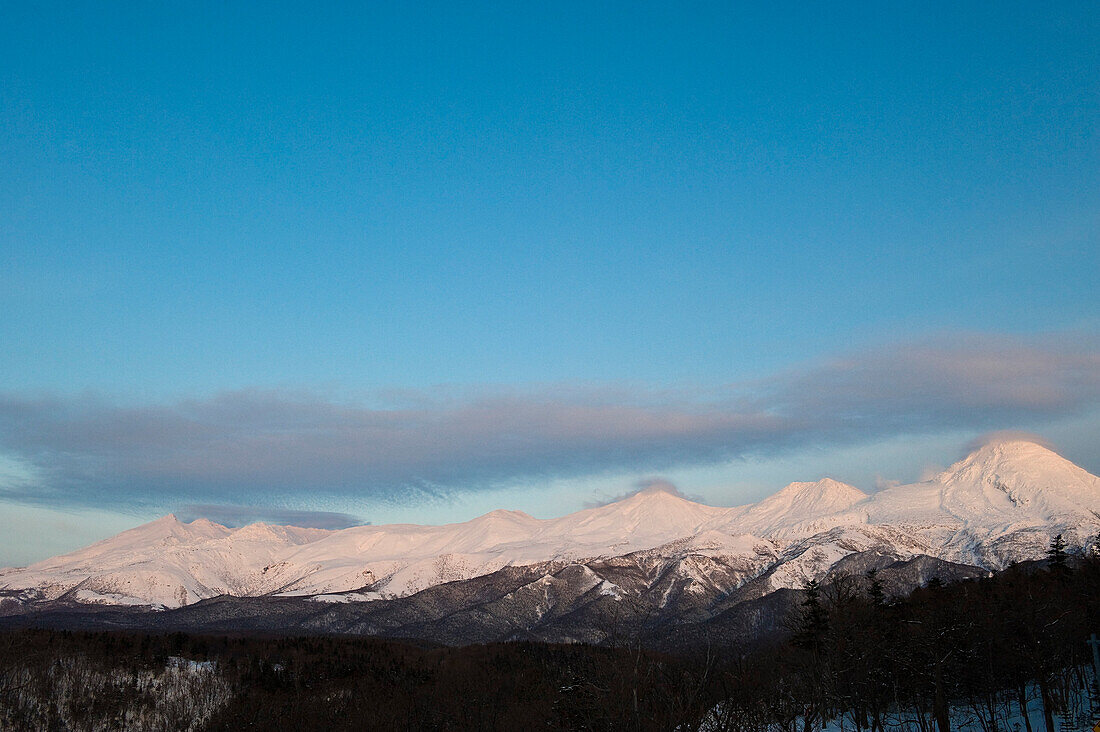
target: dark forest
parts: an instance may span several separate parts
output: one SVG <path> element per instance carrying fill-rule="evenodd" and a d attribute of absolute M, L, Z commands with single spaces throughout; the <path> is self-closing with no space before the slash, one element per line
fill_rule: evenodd
<path fill-rule="evenodd" d="M 450 648 L 372 638 L 228 636 L 22 629 L 0 634 L 0 726 L 10 730 L 469 729 L 705 730 L 808 732 L 827 723 L 872 732 L 907 728 L 930 732 L 949 732 L 962 723 L 985 732 L 1045 732 L 1091 726 L 1098 700 L 1092 685 L 1090 634 L 1100 629 L 1100 558 L 1067 556 L 1064 547 L 1053 546 L 1047 561 L 1014 566 L 987 578 L 944 584 L 935 579 L 905 598 L 887 598 L 873 572 L 807 586 L 781 637 L 743 647 L 713 646 L 692 655 L 659 654 L 625 638 L 615 647 L 515 642 Z M 1029 705 L 1041 712 L 1029 718 L 1019 712 Z"/>

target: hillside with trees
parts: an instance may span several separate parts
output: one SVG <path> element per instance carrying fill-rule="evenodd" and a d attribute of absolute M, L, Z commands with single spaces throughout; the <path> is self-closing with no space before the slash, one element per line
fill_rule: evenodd
<path fill-rule="evenodd" d="M 715 645 L 687 656 L 658 652 L 626 637 L 615 647 L 520 642 L 447 648 L 377 639 L 318 636 L 282 637 L 63 631 L 38 629 L 9 630 L 0 635 L 0 728 L 102 730 L 149 728 L 172 730 L 297 729 L 490 729 L 695 730 L 742 732 L 806 732 L 823 727 L 880 732 L 899 729 L 1052 732 L 1090 727 L 1098 704 L 1087 637 L 1100 626 L 1100 557 L 1072 551 L 1058 538 L 1046 561 L 1014 566 L 992 576 L 945 584 L 936 579 L 904 598 L 889 598 L 875 570 L 805 587 L 778 637 L 751 645 Z"/>

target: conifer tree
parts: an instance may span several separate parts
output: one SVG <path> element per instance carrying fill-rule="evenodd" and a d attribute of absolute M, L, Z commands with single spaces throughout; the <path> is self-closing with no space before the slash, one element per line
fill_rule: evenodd
<path fill-rule="evenodd" d="M 822 602 L 820 584 L 815 580 L 809 580 L 805 587 L 806 597 L 802 603 L 804 610 L 802 620 L 795 639 L 795 644 L 812 651 L 819 651 L 828 629 L 828 613 Z"/>
<path fill-rule="evenodd" d="M 877 569 L 873 568 L 867 571 L 866 577 L 869 583 L 868 595 L 872 603 L 875 607 L 882 607 L 885 603 L 885 594 L 882 582 L 877 575 Z"/>
<path fill-rule="evenodd" d="M 1060 572 L 1065 570 L 1067 565 L 1067 560 L 1066 543 L 1063 538 L 1062 534 L 1057 534 L 1052 540 L 1047 552 L 1048 564 L 1052 571 Z"/>

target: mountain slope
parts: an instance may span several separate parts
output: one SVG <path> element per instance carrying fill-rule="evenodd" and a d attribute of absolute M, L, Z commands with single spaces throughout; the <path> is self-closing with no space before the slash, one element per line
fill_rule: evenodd
<path fill-rule="evenodd" d="M 1040 556 L 1056 532 L 1078 545 L 1100 530 L 1100 480 L 1045 447 L 1023 440 L 988 443 L 927 482 L 893 487 L 870 496 L 832 479 L 792 484 L 754 505 L 729 508 L 707 506 L 655 487 L 610 504 L 543 521 L 517 511 L 495 511 L 467 522 L 438 526 L 398 525 L 353 527 L 339 532 L 255 524 L 234 530 L 202 519 L 185 525 L 170 515 L 80 550 L 23 568 L 0 570 L 0 592 L 23 603 L 50 601 L 152 605 L 172 608 L 220 595 L 314 597 L 331 601 L 372 601 L 408 596 L 436 586 L 491 575 L 507 568 L 550 565 L 595 567 L 597 562 L 624 561 L 640 580 L 604 585 L 582 571 L 562 573 L 572 584 L 562 596 L 576 599 L 597 588 L 600 605 L 636 597 L 662 612 L 701 613 L 759 577 L 761 592 L 800 586 L 809 579 L 822 577 L 850 555 L 870 552 L 899 561 L 922 556 L 990 568 Z"/>
<path fill-rule="evenodd" d="M 1047 448 L 1026 440 L 994 442 L 983 446 L 926 482 L 883 490 L 864 505 L 870 523 L 895 526 L 927 541 L 937 555 L 947 559 L 1000 568 L 1008 563 L 1038 556 L 1048 545 L 1052 536 L 1061 532 L 1072 544 L 1083 544 L 1100 527 L 1100 480 Z"/>
<path fill-rule="evenodd" d="M 733 518 L 739 530 L 757 535 L 788 538 L 811 535 L 819 531 L 831 529 L 840 523 L 863 521 L 863 515 L 853 509 L 868 499 L 868 495 L 854 487 L 831 479 L 827 478 L 814 482 L 796 482 L 757 503 L 745 508 Z"/>
<path fill-rule="evenodd" d="M 77 551 L 42 561 L 22 569 L 0 570 L 0 586 L 12 589 L 33 589 L 44 599 L 55 599 L 66 595 L 78 601 L 126 604 L 153 604 L 173 607 L 220 594 L 250 595 L 259 593 L 264 568 L 292 549 L 316 540 L 329 533 L 325 530 L 255 524 L 234 530 L 203 519 L 184 524 L 171 514 Z"/>

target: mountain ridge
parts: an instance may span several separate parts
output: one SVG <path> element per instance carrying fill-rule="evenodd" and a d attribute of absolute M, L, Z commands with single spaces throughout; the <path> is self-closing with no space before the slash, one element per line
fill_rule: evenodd
<path fill-rule="evenodd" d="M 407 596 L 441 583 L 467 580 L 509 567 L 533 566 L 548 562 L 585 563 L 647 553 L 676 569 L 684 588 L 709 585 L 698 568 L 716 562 L 733 574 L 707 591 L 732 591 L 727 585 L 767 574 L 772 590 L 791 587 L 822 575 L 851 553 L 879 552 L 905 560 L 924 555 L 947 561 L 992 569 L 1039 555 L 1055 532 L 1078 542 L 1100 530 L 1100 480 L 1042 445 L 1019 440 L 985 444 L 929 480 L 868 494 L 831 478 L 793 483 L 754 504 L 721 508 L 692 501 L 663 486 L 652 487 L 608 504 L 549 519 L 538 519 L 520 511 L 496 510 L 465 522 L 433 526 L 407 524 L 358 526 L 334 531 L 257 523 L 234 529 L 201 518 L 186 524 L 170 514 L 84 548 L 21 568 L 0 569 L 0 592 L 23 603 L 67 599 L 75 602 L 176 607 L 219 595 L 337 597 L 351 592 L 361 601 Z"/>

